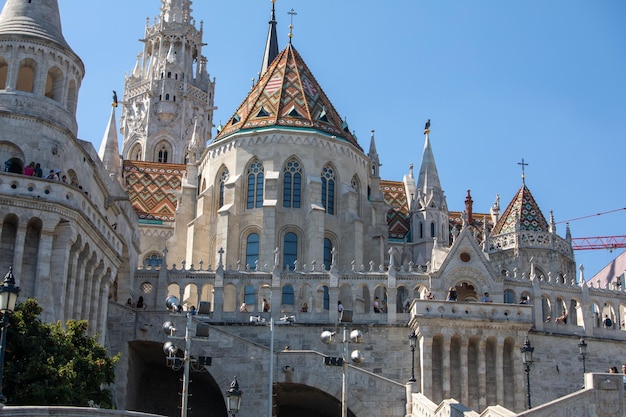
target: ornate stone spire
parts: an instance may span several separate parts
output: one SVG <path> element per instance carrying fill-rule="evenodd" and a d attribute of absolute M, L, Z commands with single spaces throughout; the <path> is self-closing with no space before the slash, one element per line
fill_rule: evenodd
<path fill-rule="evenodd" d="M 162 0 L 161 14 L 161 18 L 164 22 L 171 23 L 175 22 L 180 23 L 186 23 L 190 22 L 191 16 L 191 0 Z"/>

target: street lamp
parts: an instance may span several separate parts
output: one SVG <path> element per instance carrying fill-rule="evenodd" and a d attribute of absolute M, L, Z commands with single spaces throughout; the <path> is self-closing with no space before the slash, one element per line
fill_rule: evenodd
<path fill-rule="evenodd" d="M 172 322 L 168 321 L 164 322 L 162 328 L 165 334 L 171 339 L 184 340 L 185 344 L 184 354 L 183 358 L 177 357 L 176 355 L 179 349 L 173 343 L 169 341 L 164 344 L 163 350 L 167 358 L 167 365 L 177 372 L 183 367 L 183 372 L 181 400 L 181 417 L 187 417 L 189 390 L 189 379 L 190 368 L 193 366 L 192 370 L 197 372 L 205 370 L 204 366 L 210 366 L 212 361 L 211 357 L 199 356 L 198 359 L 191 358 L 191 341 L 190 330 L 192 326 L 192 319 L 193 315 L 191 311 L 187 311 L 186 316 L 185 337 L 174 336 L 177 330 Z M 208 335 L 209 324 L 200 322 L 197 326 L 196 331 L 196 341 L 207 341 Z M 177 297 L 171 296 L 166 299 L 166 305 L 167 309 L 174 313 L 178 313 L 182 312 L 182 308 Z"/>
<path fill-rule="evenodd" d="M 523 361 L 525 369 L 526 376 L 527 398 L 527 408 L 530 409 L 531 407 L 530 379 L 529 376 L 531 364 L 533 363 L 532 357 L 534 349 L 529 340 L 527 335 L 524 345 L 520 348 L 521 354 L 522 352 Z"/>
<path fill-rule="evenodd" d="M 582 359 L 583 367 L 583 377 L 586 372 L 586 368 L 585 364 L 587 347 L 588 346 L 584 338 L 581 338 L 579 343 L 578 346 L 580 355 Z"/>
<path fill-rule="evenodd" d="M 324 360 L 325 365 L 342 366 L 342 417 L 347 417 L 347 402 L 348 404 L 347 391 L 348 382 L 347 377 L 347 370 L 348 364 L 347 360 L 348 354 L 348 343 L 362 343 L 362 332 L 359 330 L 350 331 L 348 339 L 348 325 L 352 320 L 352 311 L 348 310 L 343 310 L 340 319 L 344 326 L 343 333 L 343 354 L 341 358 L 331 357 L 325 357 Z M 329 331 L 323 331 L 320 336 L 323 343 L 328 344 L 334 342 L 336 333 Z M 350 353 L 350 359 L 356 364 L 361 364 L 364 360 L 364 355 L 360 350 L 355 350 Z"/>
<path fill-rule="evenodd" d="M 242 393 L 239 389 L 238 381 L 236 375 L 228 388 L 226 395 L 227 399 L 227 409 L 230 416 L 235 417 L 240 408 Z"/>
<path fill-rule="evenodd" d="M 0 311 L 2 314 L 2 320 L 0 325 L 2 332 L 0 342 L 0 403 L 5 405 L 7 398 L 2 393 L 2 383 L 4 364 L 4 359 L 6 347 L 6 338 L 7 328 L 9 324 L 9 314 L 13 313 L 20 288 L 15 285 L 15 280 L 12 271 L 12 265 L 5 276 L 3 282 L 0 286 Z"/>
<path fill-rule="evenodd" d="M 408 382 L 416 382 L 415 373 L 414 374 L 415 356 L 415 350 L 417 343 L 417 336 L 415 332 L 416 331 L 411 331 L 411 332 L 409 336 L 409 343 L 411 351 L 412 357 L 411 373 L 411 377 Z"/>

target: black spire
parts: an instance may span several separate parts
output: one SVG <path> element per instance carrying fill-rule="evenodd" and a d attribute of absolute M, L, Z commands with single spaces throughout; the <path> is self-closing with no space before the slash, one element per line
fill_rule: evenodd
<path fill-rule="evenodd" d="M 277 23 L 275 16 L 275 0 L 272 0 L 272 8 L 271 19 L 269 22 L 269 27 L 267 39 L 265 48 L 260 76 L 262 76 L 267 69 L 279 53 L 277 35 L 276 27 Z"/>

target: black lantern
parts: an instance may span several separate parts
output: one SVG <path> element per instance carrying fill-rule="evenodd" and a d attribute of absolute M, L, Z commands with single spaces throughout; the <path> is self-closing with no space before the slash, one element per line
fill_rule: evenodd
<path fill-rule="evenodd" d="M 534 347 L 530 343 L 530 342 L 527 336 L 525 342 L 520 349 L 523 358 L 523 362 L 525 369 L 526 376 L 527 396 L 527 408 L 530 409 L 531 407 L 530 380 L 529 378 L 530 368 L 533 361 L 532 358 Z"/>
<path fill-rule="evenodd" d="M 2 332 L 0 340 L 0 403 L 5 404 L 7 399 L 2 393 L 2 385 L 4 362 L 4 356 L 6 348 L 6 335 L 9 322 L 8 316 L 13 313 L 20 290 L 20 288 L 15 285 L 15 280 L 12 271 L 12 267 L 10 267 L 8 272 L 5 276 L 3 282 L 0 286 L 0 312 L 2 312 L 2 320 L 0 324 Z"/>
<path fill-rule="evenodd" d="M 239 389 L 238 381 L 236 375 L 231 383 L 226 395 L 227 397 L 227 409 L 230 416 L 236 416 L 236 415 L 240 408 L 242 393 Z"/>
<path fill-rule="evenodd" d="M 417 344 L 417 336 L 415 332 L 416 331 L 412 331 L 409 336 L 409 345 L 411 350 L 412 358 L 411 373 L 411 377 L 408 382 L 416 382 L 415 373 L 414 375 L 415 361 L 415 351 Z"/>

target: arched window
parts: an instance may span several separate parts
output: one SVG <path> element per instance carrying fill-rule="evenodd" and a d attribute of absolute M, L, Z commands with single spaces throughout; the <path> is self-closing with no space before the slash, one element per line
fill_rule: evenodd
<path fill-rule="evenodd" d="M 262 207 L 263 201 L 264 172 L 264 168 L 260 160 L 255 160 L 250 165 L 247 172 L 247 209 L 258 208 Z"/>
<path fill-rule="evenodd" d="M 30 59 L 25 59 L 21 64 L 18 74 L 16 89 L 20 91 L 33 92 L 34 90 L 35 70 L 36 72 L 37 65 L 35 61 Z"/>
<path fill-rule="evenodd" d="M 219 198 L 218 207 L 220 207 L 221 208 L 224 204 L 224 198 L 225 184 L 229 177 L 229 172 L 227 168 L 224 168 L 222 172 L 220 177 L 219 190 Z"/>
<path fill-rule="evenodd" d="M 435 237 L 435 225 L 436 224 L 432 223 L 430 225 L 430 237 Z"/>
<path fill-rule="evenodd" d="M 325 285 L 323 287 L 323 309 L 325 310 L 329 310 L 330 302 L 329 291 L 329 287 Z"/>
<path fill-rule="evenodd" d="M 288 284 L 282 288 L 282 299 L 281 301 L 283 305 L 293 305 L 295 304 L 295 300 L 294 291 L 292 285 Z"/>
<path fill-rule="evenodd" d="M 135 161 L 141 161 L 142 159 L 142 149 L 140 144 L 135 144 L 132 148 L 129 154 L 129 159 Z"/>
<path fill-rule="evenodd" d="M 6 85 L 8 72 L 8 66 L 7 62 L 3 59 L 0 59 L 0 90 L 2 90 L 6 89 Z"/>
<path fill-rule="evenodd" d="M 63 85 L 62 79 L 63 75 L 62 71 L 57 67 L 53 67 L 48 70 L 47 78 L 46 76 L 45 96 L 54 100 L 58 101 L 62 101 Z"/>
<path fill-rule="evenodd" d="M 255 268 L 259 255 L 259 235 L 256 233 L 252 233 L 247 236 L 246 242 L 246 265 L 250 266 L 250 268 Z"/>
<path fill-rule="evenodd" d="M 295 159 L 290 159 L 287 163 L 284 169 L 283 190 L 283 207 L 287 207 L 300 208 L 301 196 L 301 189 L 302 171 L 300 163 Z"/>
<path fill-rule="evenodd" d="M 333 246 L 332 241 L 328 238 L 324 238 L 323 258 L 324 269 L 329 270 L 331 266 L 332 258 L 332 250 Z"/>
<path fill-rule="evenodd" d="M 165 145 L 162 145 L 158 152 L 157 161 L 160 163 L 167 163 L 168 161 L 168 150 Z"/>
<path fill-rule="evenodd" d="M 293 270 L 295 266 L 295 261 L 297 260 L 298 238 L 295 233 L 290 232 L 285 235 L 284 239 L 283 252 L 283 264 L 286 269 Z"/>
<path fill-rule="evenodd" d="M 361 189 L 360 182 L 357 176 L 356 175 L 352 178 L 351 185 L 355 192 L 356 196 L 356 212 L 359 217 L 362 217 L 361 196 Z"/>
<path fill-rule="evenodd" d="M 244 302 L 245 302 L 247 306 L 254 306 L 255 304 L 255 291 L 254 286 L 247 284 L 249 285 L 245 285 L 244 290 Z"/>
<path fill-rule="evenodd" d="M 326 165 L 322 170 L 321 176 L 322 186 L 322 205 L 325 209 L 327 214 L 334 214 L 335 196 L 335 176 L 334 169 L 330 165 Z"/>

